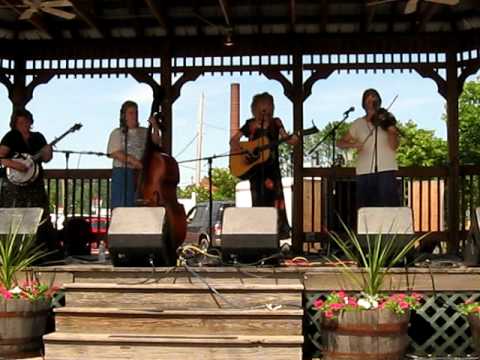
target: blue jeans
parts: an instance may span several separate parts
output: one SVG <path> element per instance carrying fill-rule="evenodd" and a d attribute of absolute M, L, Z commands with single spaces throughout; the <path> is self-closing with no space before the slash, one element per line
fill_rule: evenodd
<path fill-rule="evenodd" d="M 385 171 L 376 173 L 361 175 L 357 175 L 357 187 L 356 191 L 357 209 L 361 207 L 396 207 L 401 205 L 400 196 L 399 185 L 395 175 L 396 171 Z"/>
<path fill-rule="evenodd" d="M 136 205 L 136 186 L 135 181 L 134 170 L 130 168 L 116 167 L 112 168 L 111 197 L 111 208 L 120 207 L 132 207 Z M 126 181 L 126 187 L 125 184 L 125 179 Z"/>

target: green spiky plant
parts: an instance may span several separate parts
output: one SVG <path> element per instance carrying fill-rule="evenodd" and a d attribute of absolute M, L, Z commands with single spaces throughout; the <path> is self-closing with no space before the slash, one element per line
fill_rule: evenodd
<path fill-rule="evenodd" d="M 347 258 L 352 261 L 356 261 L 365 270 L 360 272 L 361 278 L 359 278 L 358 273 L 336 256 L 333 256 L 342 267 L 344 274 L 356 285 L 357 285 L 368 298 L 373 298 L 378 296 L 385 280 L 385 277 L 393 266 L 401 262 L 414 247 L 417 242 L 422 240 L 427 234 L 414 238 L 409 241 L 399 250 L 395 242 L 397 238 L 396 234 L 381 235 L 383 234 L 366 235 L 366 245 L 362 245 L 357 235 L 340 219 L 342 226 L 346 233 L 346 239 L 344 239 L 334 232 L 330 232 L 330 237 L 339 247 Z M 393 227 L 393 224 L 391 224 L 390 231 Z"/>
<path fill-rule="evenodd" d="M 52 253 L 47 251 L 42 244 L 37 244 L 35 234 L 18 234 L 23 220 L 11 223 L 8 234 L 0 235 L 0 284 L 6 290 L 11 289 L 17 285 L 17 274 L 26 270 L 38 260 Z"/>

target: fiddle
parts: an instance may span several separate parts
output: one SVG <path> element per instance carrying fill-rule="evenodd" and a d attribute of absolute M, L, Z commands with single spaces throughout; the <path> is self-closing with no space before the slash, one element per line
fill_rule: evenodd
<path fill-rule="evenodd" d="M 376 112 L 372 119 L 372 124 L 377 127 L 378 126 L 382 128 L 382 129 L 386 131 L 390 126 L 392 126 L 396 127 L 397 121 L 393 114 L 386 109 L 384 108 L 379 108 Z"/>

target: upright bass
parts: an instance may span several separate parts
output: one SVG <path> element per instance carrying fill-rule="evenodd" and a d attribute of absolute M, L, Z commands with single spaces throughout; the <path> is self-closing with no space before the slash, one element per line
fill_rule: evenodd
<path fill-rule="evenodd" d="M 143 162 L 143 172 L 139 186 L 138 192 L 143 201 L 143 206 L 164 207 L 166 212 L 166 220 L 163 231 L 165 244 L 164 259 L 168 266 L 174 266 L 176 262 L 176 250 L 183 242 L 185 238 L 187 225 L 186 218 L 186 214 L 183 205 L 178 202 L 177 197 L 177 186 L 179 182 L 179 171 L 178 164 L 175 159 L 164 151 L 161 146 L 154 143 L 151 138 L 152 126 L 150 123 L 148 130 L 147 140 Z M 159 123 L 159 127 L 164 130 L 164 125 L 161 121 L 161 115 L 155 112 L 154 117 Z"/>

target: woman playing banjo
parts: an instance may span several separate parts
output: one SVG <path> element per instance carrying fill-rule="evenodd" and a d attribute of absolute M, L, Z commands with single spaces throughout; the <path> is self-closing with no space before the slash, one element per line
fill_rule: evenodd
<path fill-rule="evenodd" d="M 24 173 L 29 170 L 27 166 L 13 157 L 17 154 L 26 154 L 35 155 L 40 152 L 39 162 L 49 162 L 52 158 L 52 147 L 48 145 L 43 135 L 39 132 L 32 132 L 33 118 L 32 114 L 26 109 L 17 109 L 12 115 L 10 123 L 11 130 L 3 137 L 0 143 L 0 165 Z M 0 203 L 0 207 L 40 207 L 44 209 L 42 219 L 46 218 L 49 214 L 49 204 L 44 185 L 43 171 L 39 163 L 39 174 L 37 178 L 30 183 L 21 186 L 5 180 L 1 190 Z"/>

